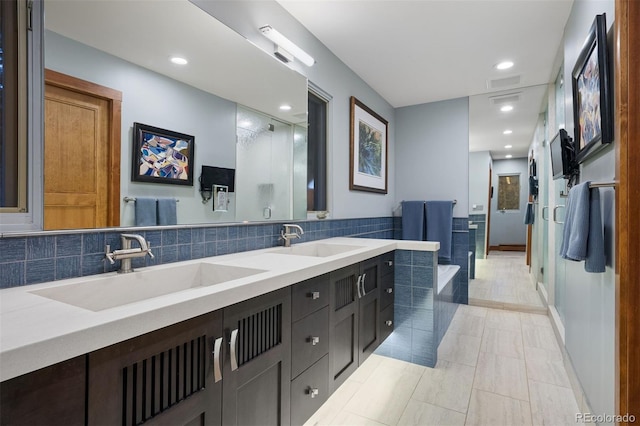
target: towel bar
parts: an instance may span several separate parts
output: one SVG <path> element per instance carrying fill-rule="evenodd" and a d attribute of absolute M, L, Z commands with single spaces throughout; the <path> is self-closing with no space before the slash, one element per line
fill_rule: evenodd
<path fill-rule="evenodd" d="M 122 199 L 126 202 L 134 202 L 136 201 L 136 197 L 130 197 L 126 196 Z M 181 201 L 179 199 L 175 199 L 176 203 L 177 202 Z"/>
<path fill-rule="evenodd" d="M 589 188 L 606 187 L 613 187 L 615 190 L 615 188 L 618 183 L 617 181 L 611 181 L 607 182 L 592 182 L 589 184 Z"/>

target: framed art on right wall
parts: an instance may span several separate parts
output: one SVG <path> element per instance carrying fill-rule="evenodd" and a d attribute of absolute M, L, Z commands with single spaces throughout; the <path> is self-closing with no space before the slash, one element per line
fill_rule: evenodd
<path fill-rule="evenodd" d="M 606 14 L 596 16 L 573 70 L 572 75 L 574 122 L 575 135 L 574 140 L 578 162 L 582 162 L 589 156 L 613 140 L 613 127 L 607 41 L 606 34 Z"/>

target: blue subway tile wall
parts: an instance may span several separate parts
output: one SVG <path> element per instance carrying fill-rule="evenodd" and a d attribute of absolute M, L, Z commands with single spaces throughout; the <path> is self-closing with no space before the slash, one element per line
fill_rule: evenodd
<path fill-rule="evenodd" d="M 120 231 L 88 231 L 58 232 L 44 235 L 24 236 L 3 235 L 0 239 L 0 288 L 6 288 L 115 271 L 119 268 L 119 260 L 113 265 L 104 261 L 105 246 L 110 245 L 112 251 L 121 247 Z M 155 257 L 133 259 L 133 267 L 140 267 L 213 256 L 277 246 L 283 221 L 270 223 L 199 226 L 188 226 L 157 230 L 132 231 L 143 236 L 149 243 Z M 305 232 L 298 242 L 311 241 L 327 238 L 343 236 L 366 238 L 393 239 L 398 221 L 392 217 L 336 219 L 293 222 L 302 226 Z"/>

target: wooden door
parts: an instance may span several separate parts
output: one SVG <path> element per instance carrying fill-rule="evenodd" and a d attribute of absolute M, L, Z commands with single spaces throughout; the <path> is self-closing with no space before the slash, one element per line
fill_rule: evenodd
<path fill-rule="evenodd" d="M 120 120 L 121 92 L 48 70 L 45 74 L 44 192 L 44 230 L 119 226 Z"/>
<path fill-rule="evenodd" d="M 228 426 L 238 425 L 249 426 L 290 425 L 291 345 L 291 288 L 287 287 L 231 306 L 224 309 L 224 321 L 225 341 L 229 343 L 229 355 L 225 360 L 223 370 L 223 425 Z"/>

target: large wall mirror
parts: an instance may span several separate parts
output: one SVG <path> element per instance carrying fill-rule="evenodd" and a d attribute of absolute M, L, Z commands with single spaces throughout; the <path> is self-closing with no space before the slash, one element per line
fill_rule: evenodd
<path fill-rule="evenodd" d="M 44 205 L 45 229 L 86 228 L 112 226 L 136 226 L 135 202 L 123 200 L 141 197 L 173 198 L 177 200 L 177 224 L 188 224 L 278 219 L 306 218 L 306 195 L 305 150 L 307 111 L 307 80 L 187 0 L 156 2 L 134 0 L 98 1 L 45 0 L 45 114 Z M 192 160 L 193 186 L 132 181 L 134 122 L 193 136 L 195 147 Z M 214 211 L 213 202 L 203 203 L 198 179 L 203 165 L 236 170 L 235 191 L 228 194 L 227 210 Z M 110 123 L 109 106 L 67 85 L 77 84 L 81 90 L 85 82 L 92 83 L 121 98 L 120 124 Z M 85 208 L 78 208 L 92 191 L 106 191 L 110 196 Z M 106 147 L 99 136 L 119 128 L 119 147 Z M 112 152 L 118 152 L 119 161 L 100 172 Z M 186 65 L 171 63 L 172 56 L 188 60 Z M 52 220 L 57 214 L 63 218 L 58 223 Z M 65 203 L 72 206 L 66 210 L 59 206 Z M 111 217 L 100 212 L 112 211 Z M 119 178 L 115 188 L 108 188 Z"/>

